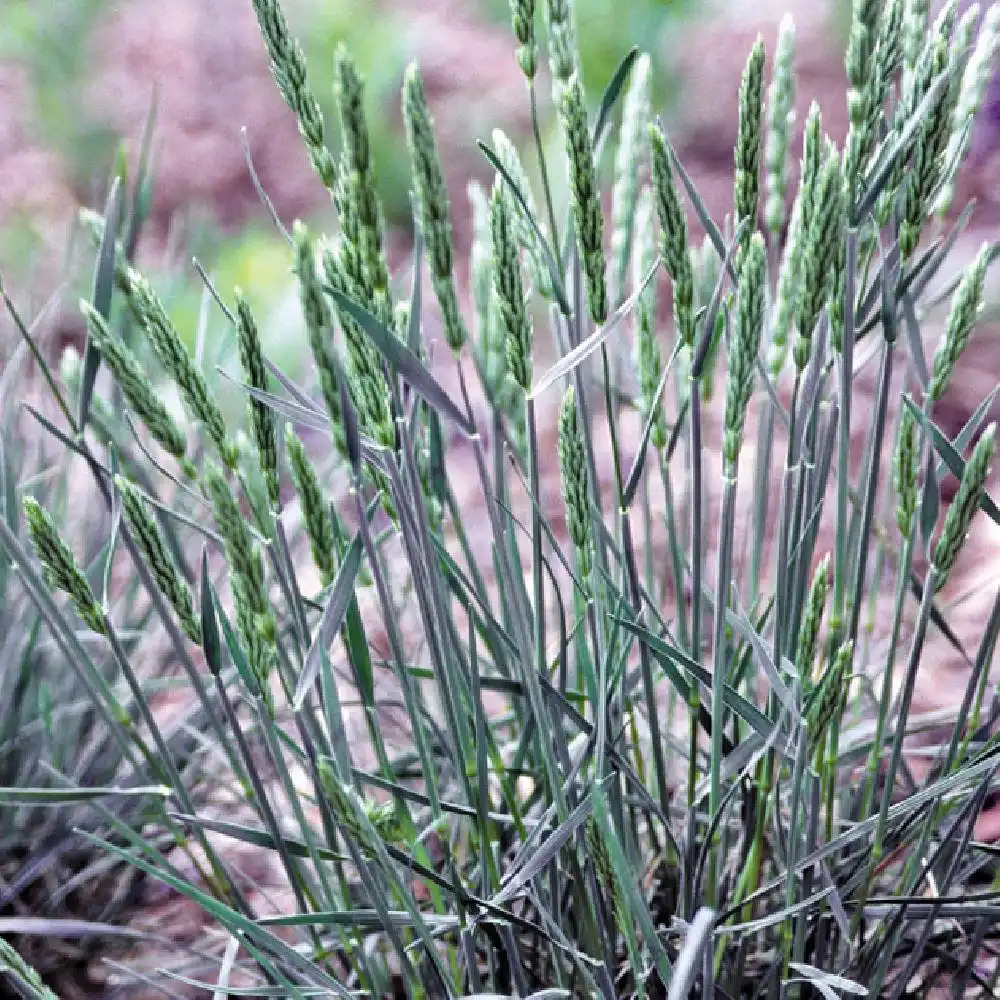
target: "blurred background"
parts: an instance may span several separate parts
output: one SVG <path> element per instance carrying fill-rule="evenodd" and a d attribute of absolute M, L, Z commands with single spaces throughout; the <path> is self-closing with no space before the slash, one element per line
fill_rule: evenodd
<path fill-rule="evenodd" d="M 93 252 L 76 225 L 77 206 L 101 207 L 120 143 L 133 170 L 149 109 L 156 102 L 151 213 L 139 250 L 140 263 L 163 289 L 180 329 L 193 338 L 202 311 L 203 289 L 190 264 L 196 254 L 226 296 L 240 283 L 260 312 L 276 361 L 294 370 L 302 353 L 287 251 L 255 191 L 248 171 L 241 129 L 264 187 L 286 225 L 300 216 L 320 230 L 333 228 L 333 213 L 324 190 L 311 172 L 292 117 L 273 84 L 249 0 L 4 0 L 0 52 L 0 275 L 25 316 L 33 317 L 56 289 L 64 289 L 44 329 L 54 359 L 66 343 L 83 343 L 74 292 L 85 289 Z M 408 164 L 399 108 L 399 86 L 406 63 L 417 58 L 425 72 L 451 188 L 460 261 L 468 241 L 467 180 L 490 177 L 476 143 L 498 124 L 525 148 L 528 100 L 513 54 L 508 0 L 284 0 L 289 23 L 305 50 L 313 89 L 325 107 L 330 146 L 338 144 L 330 85 L 332 51 L 344 39 L 367 77 L 367 107 L 392 254 L 404 254 L 409 240 Z M 850 13 L 847 0 L 575 0 L 584 74 L 593 104 L 632 43 L 654 56 L 654 104 L 713 211 L 721 218 L 729 206 L 737 85 L 744 61 L 758 30 L 772 49 L 779 18 L 791 9 L 798 29 L 799 124 L 811 99 L 821 100 L 826 129 L 836 138 L 844 125 L 843 47 Z M 988 155 L 979 155 L 965 183 L 989 204 L 994 189 Z M 543 108 L 545 138 L 561 165 L 560 139 L 550 107 Z M 215 315 L 203 321 L 223 358 L 229 335 Z M 15 332 L 4 315 L 0 321 L 0 361 L 9 357 Z M 988 204 L 979 210 L 980 226 L 997 221 Z"/>
<path fill-rule="evenodd" d="M 4 289 L 27 321 L 42 317 L 35 331 L 43 354 L 54 365 L 67 347 L 83 348 L 85 333 L 76 302 L 89 291 L 95 252 L 76 218 L 81 206 L 102 211 L 110 176 L 121 156 L 132 184 L 150 108 L 156 107 L 151 153 L 152 199 L 136 254 L 193 350 L 196 344 L 210 374 L 216 365 L 235 371 L 234 333 L 209 298 L 191 262 L 195 255 L 228 301 L 239 284 L 253 304 L 269 356 L 292 378 L 302 382 L 308 354 L 288 247 L 261 203 L 248 170 L 246 150 L 284 226 L 302 217 L 316 233 L 334 231 L 335 217 L 327 193 L 310 168 L 293 115 L 277 94 L 250 0 L 0 0 L 0 273 Z M 465 296 L 470 213 L 466 187 L 471 178 L 490 184 L 493 174 L 475 143 L 500 126 L 520 145 L 530 178 L 537 184 L 526 89 L 515 59 L 508 0 L 282 0 L 292 32 L 305 50 L 312 88 L 325 110 L 330 148 L 339 144 L 331 87 L 333 49 L 344 40 L 367 79 L 366 107 L 393 265 L 408 276 L 410 243 L 409 164 L 398 104 L 404 67 L 416 59 L 423 69 L 451 193 L 460 289 Z M 813 99 L 822 105 L 824 128 L 839 142 L 846 131 L 844 52 L 851 0 L 575 0 L 583 72 L 593 112 L 622 57 L 634 43 L 652 55 L 654 107 L 714 217 L 720 221 L 731 208 L 737 90 L 743 66 L 758 31 L 771 53 L 781 16 L 791 11 L 796 23 L 797 120 L 792 154 L 797 160 L 802 120 Z M 976 197 L 976 213 L 954 256 L 955 269 L 1000 232 L 1000 96 L 994 83 L 954 199 L 957 210 Z M 953 434 L 998 381 L 1000 332 L 995 286 L 954 392 L 936 412 L 943 427 Z M 28 355 L 7 311 L 0 307 L 0 418 L 26 390 L 38 366 L 10 364 Z M 562 140 L 548 98 L 542 45 L 542 131 L 554 171 L 563 169 Z M 2 426 L 29 453 L 43 436 L 34 420 L 20 414 Z M 239 389 L 218 378 L 212 382 L 228 415 L 238 421 L 245 401 Z M 614 145 L 608 143 L 599 167 L 608 181 Z M 969 628 L 979 629 L 984 615 L 977 606 L 967 613 Z M 86 517 L 86 506 L 74 495 L 76 517 Z M 871 396 L 871 378 L 857 390 Z"/>

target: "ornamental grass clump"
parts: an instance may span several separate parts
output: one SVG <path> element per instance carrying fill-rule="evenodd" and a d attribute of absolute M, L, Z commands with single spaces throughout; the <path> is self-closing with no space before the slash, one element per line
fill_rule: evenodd
<path fill-rule="evenodd" d="M 187 351 L 163 301 L 117 246 L 116 202 L 84 219 L 99 247 L 86 358 L 44 377 L 58 404 L 42 430 L 79 461 L 105 511 L 100 547 L 59 516 L 42 477 L 4 478 L 1 582 L 35 612 L 50 662 L 79 675 L 83 699 L 116 749 L 109 777 L 66 765 L 66 744 L 41 739 L 56 790 L 17 787 L 24 769 L 3 770 L 2 815 L 19 818 L 30 800 L 67 810 L 86 847 L 189 898 L 213 925 L 185 962 L 156 979 L 168 994 L 184 983 L 216 995 L 448 998 L 745 998 L 992 996 L 998 984 L 996 850 L 977 839 L 1000 764 L 999 703 L 988 679 L 1000 626 L 996 574 L 978 632 L 962 625 L 953 603 L 983 527 L 998 523 L 991 397 L 973 401 L 957 433 L 939 422 L 988 291 L 989 246 L 964 269 L 952 263 L 971 214 L 942 220 L 995 41 L 996 13 L 977 25 L 950 6 L 932 22 L 926 4 L 854 2 L 846 63 L 848 134 L 841 148 L 824 131 L 821 108 L 808 109 L 801 150 L 789 142 L 796 89 L 793 22 L 781 22 L 769 87 L 764 38 L 751 49 L 737 99 L 732 211 L 713 220 L 649 98 L 656 60 L 631 51 L 602 92 L 581 75 L 572 2 L 511 2 L 512 50 L 527 84 L 534 148 L 522 151 L 499 129 L 479 144 L 491 176 L 466 188 L 473 211 L 468 305 L 456 273 L 451 207 L 433 124 L 433 100 L 415 66 L 404 72 L 402 104 L 413 178 L 412 261 L 390 267 L 360 77 L 341 48 L 333 72 L 343 143 L 335 170 L 300 55 L 276 0 L 254 2 L 274 71 L 338 217 L 332 233 L 289 226 L 287 263 L 313 365 L 301 386 L 275 368 L 244 291 L 209 287 L 234 344 L 248 402 L 245 430 L 222 419 L 211 374 Z M 929 732 L 918 708 L 918 680 L 946 655 L 964 663 L 964 691 L 946 726 Z M 183 720 L 168 730 L 128 623 L 161 631 Z M 228 863 L 239 849 L 267 859 L 281 892 L 265 892 Z M 0 954 L 0 969 L 26 996 L 47 996 L 30 971 Z M 149 616 L 134 623 L 116 588 L 144 595 Z M 541 128 L 547 114 L 566 154 L 550 164 Z M 544 67 L 555 92 L 547 112 L 535 91 Z M 224 809 L 205 790 L 230 789 Z M 5 753 L 17 743 L 2 715 Z M 197 861 L 178 865 L 168 842 Z"/>

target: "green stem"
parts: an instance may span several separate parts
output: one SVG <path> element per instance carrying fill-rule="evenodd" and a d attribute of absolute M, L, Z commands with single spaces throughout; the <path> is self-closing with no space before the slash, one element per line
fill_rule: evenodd
<path fill-rule="evenodd" d="M 850 557 L 848 542 L 851 407 L 853 376 L 853 360 L 855 333 L 854 303 L 855 271 L 857 264 L 858 230 L 852 225 L 846 232 L 844 299 L 844 328 L 841 352 L 839 425 L 837 483 L 837 505 L 836 536 L 830 626 L 830 649 L 836 649 L 840 646 L 844 622 L 847 579 Z"/>
<path fill-rule="evenodd" d="M 732 569 L 732 555 L 737 481 L 735 477 L 735 468 L 728 468 L 724 475 L 724 490 L 719 539 L 718 564 L 715 603 L 711 705 L 712 730 L 711 737 L 709 809 L 710 818 L 714 821 L 722 802 L 722 784 L 721 780 L 725 710 L 724 695 L 727 673 L 725 634 L 725 620 Z M 716 887 L 719 870 L 720 823 L 717 828 L 710 858 L 706 891 L 706 905 L 714 906 Z"/>

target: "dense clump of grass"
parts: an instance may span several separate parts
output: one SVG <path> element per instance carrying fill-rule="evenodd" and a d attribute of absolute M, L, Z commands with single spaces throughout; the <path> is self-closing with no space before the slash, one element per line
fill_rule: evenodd
<path fill-rule="evenodd" d="M 253 315 L 240 290 L 209 289 L 235 331 L 249 401 L 247 433 L 228 428 L 154 289 L 124 260 L 113 212 L 90 220 L 101 250 L 77 415 L 54 377 L 68 427 L 48 429 L 85 460 L 162 621 L 204 721 L 198 765 L 237 792 L 239 807 L 220 818 L 192 798 L 197 783 L 151 712 L 114 615 L 94 594 L 58 524 L 25 487 L 23 504 L 36 558 L 19 543 L 11 504 L 0 537 L 55 636 L 85 631 L 112 659 L 115 683 L 87 690 L 123 747 L 150 767 L 149 827 L 203 852 L 202 878 L 182 874 L 130 821 L 102 813 L 107 828 L 88 839 L 204 906 L 231 942 L 185 975 L 222 995 L 231 984 L 276 996 L 662 998 L 923 995 L 945 979 L 956 996 L 996 987 L 997 883 L 990 850 L 972 836 L 1000 764 L 987 676 L 1000 624 L 1000 591 L 974 649 L 962 649 L 939 600 L 974 519 L 1000 516 L 985 487 L 996 444 L 985 399 L 953 440 L 935 424 L 935 411 L 976 324 L 991 248 L 961 276 L 947 262 L 969 214 L 948 225 L 935 214 L 961 160 L 997 18 L 976 32 L 950 8 L 930 24 L 925 4 L 855 2 L 847 56 L 849 132 L 842 150 L 823 133 L 821 108 L 810 109 L 785 239 L 794 30 L 784 21 L 768 86 L 763 39 L 750 52 L 739 94 L 732 214 L 713 221 L 648 104 L 649 60 L 630 52 L 590 115 L 570 0 L 511 3 L 513 35 L 537 127 L 536 66 L 547 50 L 566 161 L 547 163 L 540 139 L 542 190 L 531 192 L 517 152 L 501 132 L 483 150 L 497 174 L 490 193 L 474 186 L 473 313 L 464 316 L 455 283 L 451 212 L 428 97 L 415 67 L 406 72 L 402 102 L 414 174 L 414 262 L 409 276 L 387 270 L 376 167 L 367 148 L 363 82 L 343 50 L 336 57 L 344 155 L 336 162 L 277 0 L 254 0 L 276 77 L 339 216 L 338 232 L 319 241 L 295 225 L 288 250 L 316 368 L 317 391 L 293 384 L 266 361 Z M 905 754 L 916 680 L 934 631 L 971 665 L 965 698 L 927 773 L 915 773 Z M 227 867 L 224 840 L 272 853 L 288 887 L 288 905 L 264 914 Z M 599 188 L 620 105 L 612 214 L 605 219 Z M 946 300 L 950 311 L 931 365 L 924 354 L 922 322 Z M 711 443 L 711 397 L 716 357 L 726 359 L 720 442 Z M 866 360 L 878 366 L 873 410 L 858 407 L 853 379 Z M 158 407 L 154 379 L 177 385 L 185 420 Z M 889 606 L 886 643 L 871 643 L 866 608 Z M 470 511 L 456 495 L 459 454 L 481 502 Z M 540 373 L 535 345 L 551 336 L 559 361 Z M 860 427 L 868 445 L 860 469 L 851 466 L 851 442 Z M 429 312 L 420 274 L 426 264 L 442 323 Z M 387 723 L 386 678 L 406 726 Z M 562 487 L 558 510 L 543 490 L 551 468 Z M 113 377 L 110 401 L 97 390 L 102 360 Z M 940 487 L 947 475 L 960 484 L 945 512 Z M 116 700 L 123 685 L 142 726 Z M 111 436 L 97 422 L 118 413 Z"/>

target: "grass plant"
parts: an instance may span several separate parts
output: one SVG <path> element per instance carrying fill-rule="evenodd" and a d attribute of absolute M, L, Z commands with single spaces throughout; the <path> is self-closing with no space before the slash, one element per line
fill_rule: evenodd
<path fill-rule="evenodd" d="M 480 146 L 496 176 L 490 192 L 476 186 L 471 308 L 458 295 L 451 213 L 428 94 L 416 66 L 405 72 L 402 105 L 413 172 L 413 266 L 390 271 L 361 75 L 340 49 L 335 72 L 343 155 L 334 158 L 306 63 L 276 0 L 253 0 L 275 76 L 338 215 L 337 231 L 315 239 L 302 223 L 287 227 L 289 280 L 299 285 L 316 385 L 296 385 L 267 359 L 247 297 L 238 289 L 208 288 L 236 335 L 249 410 L 245 428 L 226 426 L 202 370 L 120 241 L 118 190 L 91 226 L 99 245 L 93 297 L 81 305 L 91 336 L 75 382 L 43 369 L 60 412 L 44 429 L 82 465 L 111 516 L 104 560 L 128 556 L 127 587 L 143 589 L 198 723 L 185 749 L 159 718 L 124 630 L 130 614 L 101 590 L 38 482 L 5 477 L 1 546 L 61 665 L 80 674 L 88 705 L 119 749 L 108 780 L 69 771 L 55 791 L 20 787 L 17 773 L 0 792 L 6 811 L 32 800 L 97 809 L 98 825 L 72 817 L 81 841 L 198 903 L 221 932 L 183 972 L 164 972 L 167 993 L 192 984 L 217 995 L 449 998 L 829 998 L 993 995 L 1000 910 L 994 847 L 975 840 L 976 822 L 997 786 L 999 700 L 988 679 L 1000 623 L 1000 589 L 973 648 L 961 645 L 942 598 L 973 522 L 1000 517 L 990 493 L 995 391 L 950 439 L 935 412 L 974 330 L 995 248 L 987 245 L 963 274 L 950 261 L 970 213 L 950 221 L 937 212 L 959 166 L 997 16 L 976 27 L 951 5 L 932 22 L 924 4 L 855 0 L 846 59 L 849 130 L 842 149 L 823 133 L 821 108 L 810 109 L 793 192 L 789 130 L 795 82 L 793 26 L 782 22 L 769 84 L 762 38 L 751 49 L 740 89 L 732 213 L 714 221 L 648 102 L 654 62 L 631 50 L 601 92 L 580 74 L 572 0 L 511 1 L 512 44 L 538 126 L 538 67 L 547 54 L 566 157 L 547 162 L 544 143 L 519 154 L 500 132 Z M 969 665 L 963 702 L 919 769 L 909 754 L 917 675 L 947 645 Z M 285 887 L 280 902 L 235 875 L 228 857 L 237 846 L 270 855 Z M 12 982 L 28 997 L 46 996 L 29 971 L 4 958 Z M 221 812 L 199 794 L 205 785 L 229 788 L 234 803 Z M 140 799 L 144 820 L 111 810 L 104 796 Z M 871 641 L 864 615 L 877 606 L 888 621 L 881 644 Z M 198 857 L 195 875 L 171 863 L 164 841 Z M 530 192 L 519 158 L 539 157 L 540 190 Z M 878 369 L 871 401 L 855 388 L 859 370 Z M 182 412 L 157 406 L 162 384 L 176 387 Z M 600 193 L 613 174 L 616 209 L 607 214 Z M 547 336 L 557 359 L 546 371 L 536 358 Z M 713 388 L 717 358 L 726 378 L 716 406 Z M 930 365 L 924 341 L 942 328 Z"/>

